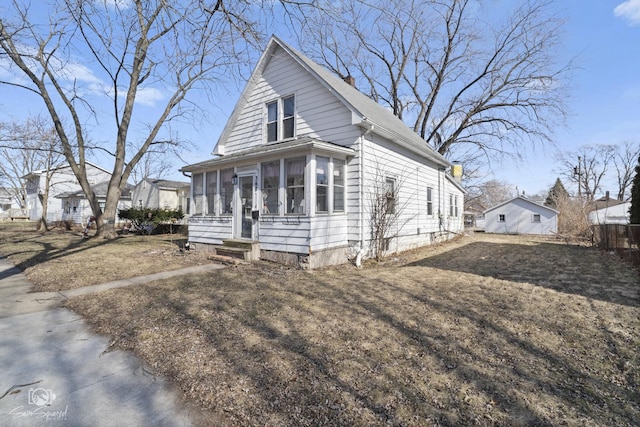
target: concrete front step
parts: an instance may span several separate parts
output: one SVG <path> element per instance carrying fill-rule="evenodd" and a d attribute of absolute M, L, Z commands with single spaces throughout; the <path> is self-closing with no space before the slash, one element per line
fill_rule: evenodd
<path fill-rule="evenodd" d="M 222 246 L 216 246 L 216 253 L 222 255 L 243 259 L 247 261 L 260 260 L 260 246 L 259 242 L 255 241 L 231 239 L 225 239 Z"/>
<path fill-rule="evenodd" d="M 249 261 L 251 254 L 251 249 L 240 248 L 227 246 L 215 246 L 215 251 L 216 255 L 226 257 L 244 260 Z"/>

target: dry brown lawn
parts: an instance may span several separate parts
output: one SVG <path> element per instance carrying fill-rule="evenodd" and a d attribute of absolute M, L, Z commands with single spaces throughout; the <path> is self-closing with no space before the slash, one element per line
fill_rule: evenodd
<path fill-rule="evenodd" d="M 370 425 L 631 426 L 640 425 L 640 287 L 638 273 L 614 256 L 593 249 L 530 237 L 478 235 L 403 254 L 381 264 L 370 264 L 359 270 L 348 265 L 307 272 L 264 263 L 231 267 L 205 275 L 196 275 L 75 298 L 67 306 L 84 315 L 97 331 L 112 337 L 112 347 L 136 352 L 158 372 L 171 378 L 187 397 L 208 411 L 211 425 L 249 426 Z"/>
<path fill-rule="evenodd" d="M 161 235 L 147 236 L 129 235 L 110 240 L 99 238 L 83 239 L 81 229 L 75 229 L 70 231 L 55 228 L 48 232 L 38 232 L 33 222 L 0 222 L 0 253 L 24 271 L 28 278 L 35 284 L 34 291 L 54 291 L 65 290 L 190 266 L 210 262 L 206 257 L 191 252 L 187 253 L 178 250 L 186 240 L 182 235 Z"/>

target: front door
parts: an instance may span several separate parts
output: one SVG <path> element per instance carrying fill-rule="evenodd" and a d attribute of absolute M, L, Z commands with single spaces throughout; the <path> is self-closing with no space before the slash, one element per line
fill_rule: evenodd
<path fill-rule="evenodd" d="M 253 205 L 253 192 L 254 176 L 241 176 L 239 179 L 240 206 L 238 222 L 240 227 L 240 238 L 252 239 L 253 221 L 252 215 Z"/>

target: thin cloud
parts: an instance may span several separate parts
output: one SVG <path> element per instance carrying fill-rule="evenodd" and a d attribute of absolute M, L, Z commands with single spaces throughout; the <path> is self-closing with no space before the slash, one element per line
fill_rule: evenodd
<path fill-rule="evenodd" d="M 640 25 L 640 0 L 627 0 L 615 7 L 614 11 L 614 15 L 621 18 L 625 19 L 630 25 Z"/>

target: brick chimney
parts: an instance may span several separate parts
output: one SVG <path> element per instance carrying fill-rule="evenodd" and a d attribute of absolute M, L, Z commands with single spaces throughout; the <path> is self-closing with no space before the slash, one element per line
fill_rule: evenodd
<path fill-rule="evenodd" d="M 355 79 L 353 76 L 349 75 L 347 75 L 343 80 L 350 85 L 355 88 Z"/>

